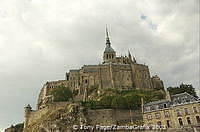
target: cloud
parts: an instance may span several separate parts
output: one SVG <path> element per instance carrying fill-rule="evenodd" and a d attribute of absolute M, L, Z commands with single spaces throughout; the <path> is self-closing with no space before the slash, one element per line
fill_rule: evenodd
<path fill-rule="evenodd" d="M 198 46 L 199 40 L 199 24 L 198 0 L 180 0 L 175 1 L 171 0 L 167 1 L 157 0 L 150 1 L 146 0 L 140 0 L 136 1 L 128 0 L 112 0 L 108 1 L 102 0 L 80 0 L 76 1 L 54 0 L 55 1 L 47 0 L 43 1 L 39 0 L 23 0 L 19 1 L 15 0 L 1 0 L 0 5 L 0 80 L 1 84 L 0 91 L 0 129 L 23 121 L 23 107 L 29 103 L 35 107 L 38 94 L 42 86 L 46 81 L 64 79 L 64 73 L 70 69 L 79 68 L 85 64 L 99 64 L 102 60 L 102 55 L 105 45 L 105 25 L 108 24 L 112 45 L 119 55 L 127 53 L 127 49 L 131 49 L 132 54 L 136 56 L 138 63 L 146 63 L 149 67 L 152 75 L 157 74 L 164 80 L 165 87 L 178 85 L 182 82 L 193 84 L 195 88 L 199 88 L 199 50 Z"/>

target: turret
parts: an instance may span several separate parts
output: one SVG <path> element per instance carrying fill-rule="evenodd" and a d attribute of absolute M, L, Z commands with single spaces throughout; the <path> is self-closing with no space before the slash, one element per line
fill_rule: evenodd
<path fill-rule="evenodd" d="M 25 129 L 28 123 L 29 118 L 32 110 L 32 108 L 29 103 L 25 108 L 24 106 L 24 113 L 25 111 L 24 115 L 25 113 L 24 118 L 25 118 L 24 125 L 24 129 Z"/>
<path fill-rule="evenodd" d="M 30 113 L 32 109 L 32 108 L 29 103 L 26 107 L 24 107 L 25 112 L 25 116 L 28 116 Z"/>

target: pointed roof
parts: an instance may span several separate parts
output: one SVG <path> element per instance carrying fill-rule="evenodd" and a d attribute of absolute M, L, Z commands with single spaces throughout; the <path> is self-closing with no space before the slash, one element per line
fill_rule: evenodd
<path fill-rule="evenodd" d="M 104 52 L 115 52 L 113 48 L 112 49 L 110 40 L 107 26 L 106 27 L 106 47 Z"/>
<path fill-rule="evenodd" d="M 106 27 L 106 46 L 107 44 L 110 45 L 111 43 L 109 37 L 107 25 Z"/>

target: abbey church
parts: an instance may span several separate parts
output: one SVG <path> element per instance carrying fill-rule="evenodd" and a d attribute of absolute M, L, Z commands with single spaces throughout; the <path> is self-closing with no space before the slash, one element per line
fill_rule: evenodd
<path fill-rule="evenodd" d="M 38 100 L 38 109 L 39 109 L 43 108 L 45 103 L 52 99 L 52 95 L 51 97 L 50 92 L 54 87 L 61 85 L 68 87 L 73 91 L 78 91 L 78 95 L 84 95 L 83 97 L 87 96 L 87 92 L 90 88 L 94 86 L 98 87 L 98 90 L 101 91 L 101 89 L 112 88 L 116 88 L 121 90 L 142 89 L 164 89 L 163 82 L 157 75 L 151 77 L 148 66 L 143 64 L 138 64 L 134 56 L 132 56 L 130 52 L 128 52 L 128 56 L 116 56 L 116 51 L 112 48 L 111 43 L 108 32 L 107 28 L 106 30 L 106 42 L 105 49 L 103 52 L 102 62 L 101 64 L 93 65 L 85 65 L 78 69 L 68 70 L 70 71 L 66 73 L 66 77 L 65 80 L 60 80 L 56 81 L 48 82 L 44 85 L 40 93 Z"/>

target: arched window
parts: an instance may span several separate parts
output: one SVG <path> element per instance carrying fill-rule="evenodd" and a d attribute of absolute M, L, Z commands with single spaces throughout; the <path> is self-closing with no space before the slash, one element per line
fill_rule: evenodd
<path fill-rule="evenodd" d="M 180 126 L 183 126 L 183 122 L 181 118 L 179 118 L 178 121 Z"/>
<path fill-rule="evenodd" d="M 191 122 L 190 117 L 187 117 L 187 122 L 190 126 Z"/>
<path fill-rule="evenodd" d="M 196 116 L 196 119 L 197 123 L 200 123 L 200 117 L 198 116 Z"/>
<path fill-rule="evenodd" d="M 167 124 L 168 129 L 170 126 L 170 121 L 168 119 L 166 122 Z"/>

